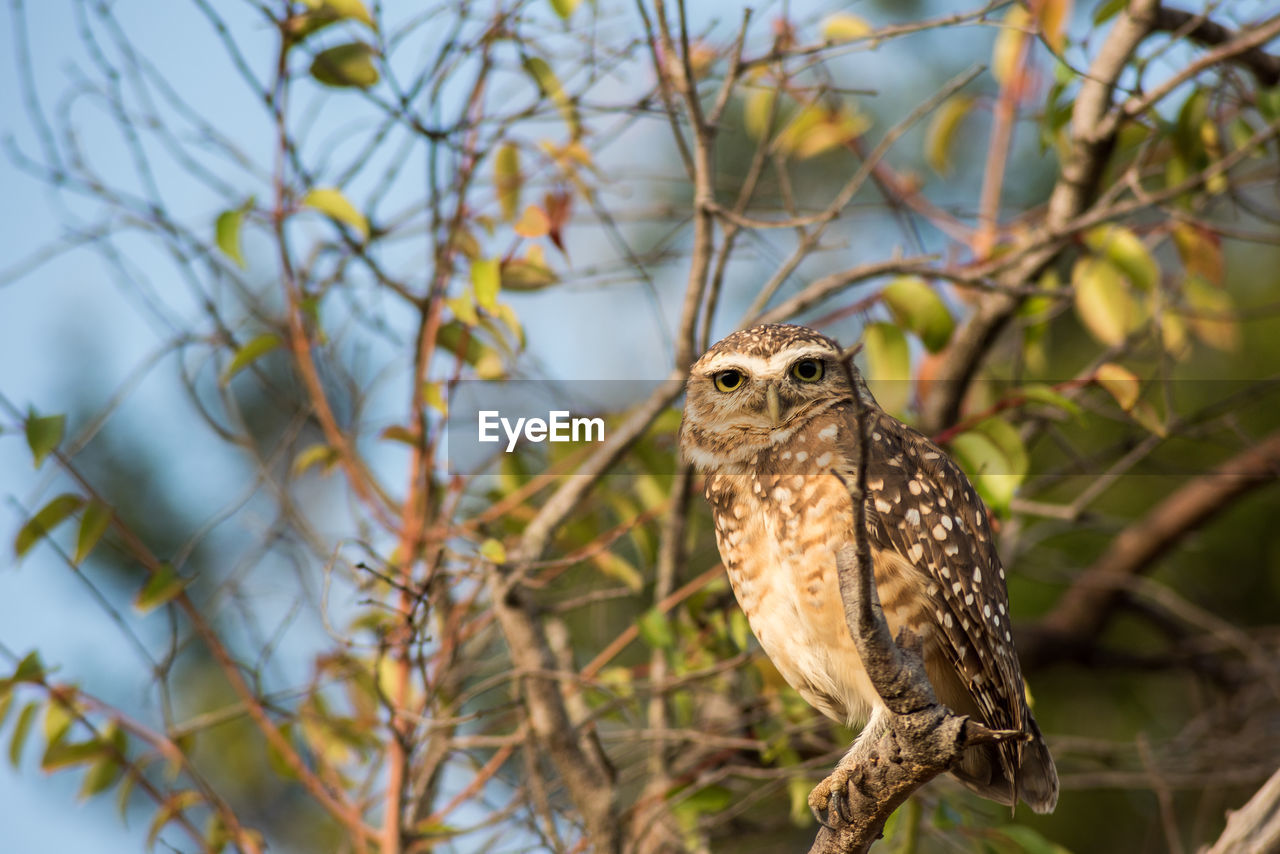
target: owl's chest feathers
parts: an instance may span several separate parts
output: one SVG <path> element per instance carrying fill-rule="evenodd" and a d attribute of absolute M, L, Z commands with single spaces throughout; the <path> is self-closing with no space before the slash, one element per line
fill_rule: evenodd
<path fill-rule="evenodd" d="M 828 466 L 821 461 L 813 474 L 741 474 L 708 476 L 707 494 L 715 510 L 717 539 L 734 591 L 761 645 L 787 681 L 811 704 L 843 723 L 864 717 L 876 699 L 844 622 L 835 552 L 851 539 L 853 519 L 847 488 L 833 475 L 818 473 Z M 880 595 L 893 632 L 903 623 L 914 624 L 920 577 L 912 565 L 877 554 L 873 560 Z"/>

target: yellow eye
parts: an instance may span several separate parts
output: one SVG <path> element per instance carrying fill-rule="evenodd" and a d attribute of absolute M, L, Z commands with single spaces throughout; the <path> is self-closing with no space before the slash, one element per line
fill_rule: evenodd
<path fill-rule="evenodd" d="M 718 373 L 714 375 L 713 379 L 716 389 L 722 392 L 730 392 L 736 389 L 742 385 L 744 378 L 743 374 L 739 371 L 730 369 Z"/>
<path fill-rule="evenodd" d="M 801 382 L 810 383 L 819 381 L 824 376 L 824 365 L 821 360 L 813 359 L 804 359 L 797 362 L 791 367 L 791 375 Z"/>

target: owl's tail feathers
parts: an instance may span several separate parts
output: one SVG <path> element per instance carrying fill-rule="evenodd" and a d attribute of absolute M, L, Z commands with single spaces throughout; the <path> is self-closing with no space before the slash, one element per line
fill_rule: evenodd
<path fill-rule="evenodd" d="M 1052 812 L 1057 804 L 1059 793 L 1059 782 L 1055 765 L 1036 722 L 1033 717 L 1029 721 L 1032 740 L 1024 746 L 1022 764 L 1018 774 L 1018 795 L 1035 813 L 1044 814 Z"/>
<path fill-rule="evenodd" d="M 1059 791 L 1059 784 L 1055 765 L 1036 722 L 1030 719 L 1032 739 L 1023 746 L 1022 763 L 1017 775 L 1017 799 L 1026 803 L 1034 812 L 1042 814 L 1052 812 L 1056 805 Z M 968 789 L 985 798 L 1006 806 L 1014 807 L 1013 789 L 1006 775 L 998 746 L 992 744 L 970 747 L 951 770 L 951 774 Z"/>

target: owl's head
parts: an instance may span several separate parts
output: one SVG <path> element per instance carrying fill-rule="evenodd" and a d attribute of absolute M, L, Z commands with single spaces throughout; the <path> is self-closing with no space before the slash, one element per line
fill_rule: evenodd
<path fill-rule="evenodd" d="M 686 400 L 680 438 L 683 458 L 703 472 L 746 461 L 763 448 L 787 440 L 808 420 L 851 396 L 850 384 L 839 362 L 842 351 L 833 339 L 806 327 L 781 324 L 767 324 L 733 333 L 710 348 L 691 368 L 686 388 Z"/>

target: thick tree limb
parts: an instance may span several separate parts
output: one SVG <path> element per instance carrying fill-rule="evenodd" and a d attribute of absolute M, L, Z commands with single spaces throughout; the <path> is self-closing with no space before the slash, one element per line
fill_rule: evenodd
<path fill-rule="evenodd" d="M 1120 533 L 1107 550 L 1071 587 L 1042 622 L 1044 632 L 1023 652 L 1024 660 L 1044 659 L 1045 650 L 1036 649 L 1041 645 L 1052 644 L 1055 637 L 1091 637 L 1101 630 L 1125 590 L 1124 580 L 1143 572 L 1190 533 L 1198 529 L 1227 508 L 1237 499 L 1280 478 L 1280 435 L 1279 431 L 1220 465 L 1211 472 L 1191 480 L 1154 507 L 1147 515 Z"/>
<path fill-rule="evenodd" d="M 1277 771 L 1243 807 L 1229 815 L 1226 828 L 1215 844 L 1204 854 L 1252 854 L 1280 850 L 1280 771 Z"/>
<path fill-rule="evenodd" d="M 1171 32 L 1184 32 L 1187 38 L 1207 46 L 1214 47 L 1233 42 L 1240 38 L 1241 34 L 1225 27 L 1201 15 L 1174 8 L 1162 7 L 1156 13 L 1154 29 Z M 1267 53 L 1258 46 L 1254 46 L 1236 56 L 1233 61 L 1251 72 L 1262 86 L 1269 87 L 1280 84 L 1280 58 Z"/>

